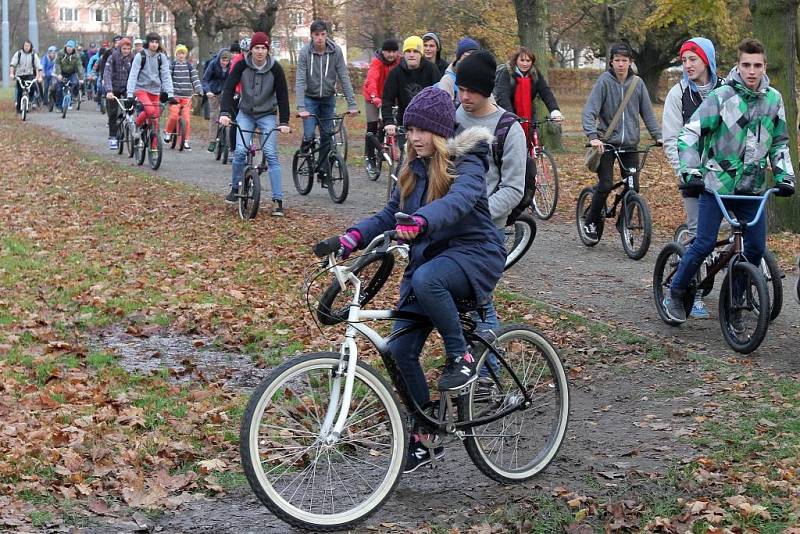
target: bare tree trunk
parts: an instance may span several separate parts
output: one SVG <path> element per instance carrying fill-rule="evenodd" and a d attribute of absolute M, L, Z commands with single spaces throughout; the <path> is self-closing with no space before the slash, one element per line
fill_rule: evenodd
<path fill-rule="evenodd" d="M 770 83 L 782 94 L 785 107 L 788 133 L 790 139 L 789 144 L 795 169 L 798 169 L 797 132 L 797 111 L 795 85 L 797 54 L 797 21 L 799 0 L 750 0 L 750 8 L 754 35 L 764 43 L 768 56 Z M 790 230 L 800 233 L 800 195 L 796 194 L 788 199 L 776 199 L 770 209 L 770 229 L 775 230 Z"/>
<path fill-rule="evenodd" d="M 546 34 L 548 20 L 547 9 L 547 2 L 543 0 L 514 0 L 520 43 L 533 51 L 537 59 L 535 65 L 546 80 L 549 67 L 547 58 L 549 50 Z M 545 128 L 541 130 L 544 142 L 551 148 L 555 150 L 563 150 L 560 125 L 554 124 L 548 124 L 553 128 Z M 548 115 L 547 110 L 539 98 L 535 104 L 537 118 L 542 118 Z"/>
<path fill-rule="evenodd" d="M 203 58 L 207 57 L 209 53 L 214 47 L 214 41 L 215 39 L 213 35 L 209 35 L 207 31 L 200 31 L 199 28 L 197 32 L 198 38 L 198 46 L 199 48 L 198 57 Z"/>
<path fill-rule="evenodd" d="M 176 38 L 176 43 L 186 45 L 189 50 L 194 48 L 193 28 L 191 22 L 192 14 L 190 9 L 185 8 L 183 9 L 177 9 L 172 11 L 175 22 Z M 203 58 L 205 56 L 198 56 L 199 58 Z"/>
<path fill-rule="evenodd" d="M 144 39 L 147 33 L 147 17 L 146 0 L 138 0 L 138 14 L 139 36 Z"/>

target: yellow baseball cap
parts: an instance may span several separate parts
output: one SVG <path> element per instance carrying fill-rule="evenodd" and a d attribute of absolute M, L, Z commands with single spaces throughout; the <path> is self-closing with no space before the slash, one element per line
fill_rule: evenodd
<path fill-rule="evenodd" d="M 415 35 L 409 37 L 404 40 L 403 47 L 403 52 L 410 50 L 416 50 L 421 53 L 423 53 L 423 41 L 421 37 Z"/>

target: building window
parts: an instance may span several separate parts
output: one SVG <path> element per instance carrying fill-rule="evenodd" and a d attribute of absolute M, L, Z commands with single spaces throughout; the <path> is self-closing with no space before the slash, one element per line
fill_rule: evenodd
<path fill-rule="evenodd" d="M 289 17 L 290 23 L 295 26 L 302 26 L 303 24 L 303 13 L 299 11 L 294 11 L 296 12 L 290 12 Z"/>
<path fill-rule="evenodd" d="M 78 8 L 60 8 L 60 21 L 65 22 L 78 22 Z"/>
<path fill-rule="evenodd" d="M 155 10 L 150 12 L 150 23 L 166 23 L 167 19 L 166 10 Z"/>
<path fill-rule="evenodd" d="M 103 23 L 107 23 L 109 19 L 108 14 L 108 10 L 104 9 L 93 9 L 94 19 L 95 22 Z"/>

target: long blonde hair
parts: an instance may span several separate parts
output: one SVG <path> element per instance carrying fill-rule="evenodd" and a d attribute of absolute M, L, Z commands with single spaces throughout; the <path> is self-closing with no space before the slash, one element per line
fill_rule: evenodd
<path fill-rule="evenodd" d="M 447 141 L 444 137 L 433 134 L 432 141 L 434 152 L 427 160 L 427 171 L 429 183 L 426 202 L 428 203 L 444 196 L 449 190 L 455 178 L 454 169 L 449 156 Z M 400 189 L 400 206 L 403 207 L 405 199 L 409 197 L 416 185 L 416 176 L 410 167 L 410 162 L 414 161 L 418 156 L 410 140 L 406 143 L 406 158 L 399 174 L 398 181 Z"/>

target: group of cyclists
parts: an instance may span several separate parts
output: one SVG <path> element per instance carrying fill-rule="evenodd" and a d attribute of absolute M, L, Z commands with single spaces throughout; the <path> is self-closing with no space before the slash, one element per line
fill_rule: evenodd
<path fill-rule="evenodd" d="M 478 321 L 483 331 L 499 326 L 491 295 L 504 267 L 505 251 L 500 231 L 524 196 L 535 97 L 542 98 L 552 120 L 564 120 L 552 90 L 536 67 L 536 55 L 526 47 L 518 47 L 507 61 L 498 65 L 494 55 L 468 36 L 458 41 L 452 62 L 445 61 L 440 37 L 434 31 L 400 40 L 386 39 L 372 59 L 363 88 L 367 125 L 367 161 L 373 136 L 397 135 L 407 153 L 394 190 L 384 210 L 346 229 L 339 237 L 340 255 L 345 257 L 388 229 L 412 245 L 397 308 L 427 315 L 444 340 L 447 361 L 438 384 L 440 390 L 458 390 L 485 376 L 464 340 L 457 303 L 469 301 L 482 310 Z M 655 141 L 663 144 L 683 197 L 689 231 L 693 238 L 662 305 L 676 324 L 688 319 L 683 297 L 700 264 L 713 248 L 723 216 L 713 194 L 759 195 L 765 190 L 765 170 L 769 162 L 779 195 L 792 196 L 795 188 L 782 95 L 768 84 L 765 48 L 755 39 L 745 39 L 738 48 L 738 61 L 724 80 L 718 78 L 714 45 L 706 38 L 692 38 L 680 47 L 682 78 L 668 93 L 663 112 L 663 132 L 653 110 L 647 89 L 634 72 L 632 48 L 623 42 L 609 47 L 608 69 L 597 78 L 583 110 L 582 125 L 589 146 L 597 152 L 597 185 L 582 231 L 597 238 L 612 180 L 614 161 L 619 161 L 623 175 L 638 164 L 634 153 L 616 155 L 611 149 L 637 148 L 640 137 L 639 117 Z M 194 94 L 207 96 L 211 111 L 209 152 L 215 150 L 217 126 L 238 125 L 241 137 L 236 144 L 227 202 L 234 202 L 254 130 L 259 129 L 269 168 L 274 216 L 285 214 L 276 133 L 289 133 L 290 107 L 286 74 L 270 52 L 270 36 L 260 32 L 218 52 L 201 73 L 187 60 L 188 50 L 179 44 L 172 61 L 165 55 L 159 34 L 147 34 L 139 51 L 130 39 L 119 36 L 91 65 L 108 103 L 109 148 L 116 149 L 116 101 L 138 102 L 137 127 L 159 116 L 161 100 L 172 104 L 164 136 L 170 138 L 181 116 L 187 126 L 184 148 L 188 150 L 189 100 Z M 330 38 L 326 22 L 314 21 L 310 27 L 310 41 L 298 54 L 295 88 L 297 116 L 303 120 L 303 146 L 307 146 L 334 116 L 338 83 L 347 102 L 347 113 L 359 113 L 342 48 Z M 60 50 L 51 49 L 42 63 L 27 40 L 11 61 L 12 76 L 47 81 L 48 75 L 75 80 L 74 89 L 84 80 L 85 68 L 72 40 Z M 431 400 L 418 357 L 430 328 L 391 341 L 398 366 L 420 407 Z M 759 266 L 766 245 L 766 224 L 763 217 L 747 229 L 744 252 L 748 262 Z M 405 467 L 408 472 L 431 461 L 431 451 L 420 444 L 426 437 L 413 434 Z M 316 173 L 325 187 L 331 138 L 322 134 Z M 744 219 L 754 218 L 753 202 L 731 199 L 723 204 Z M 688 311 L 691 318 L 709 317 L 700 296 Z"/>

